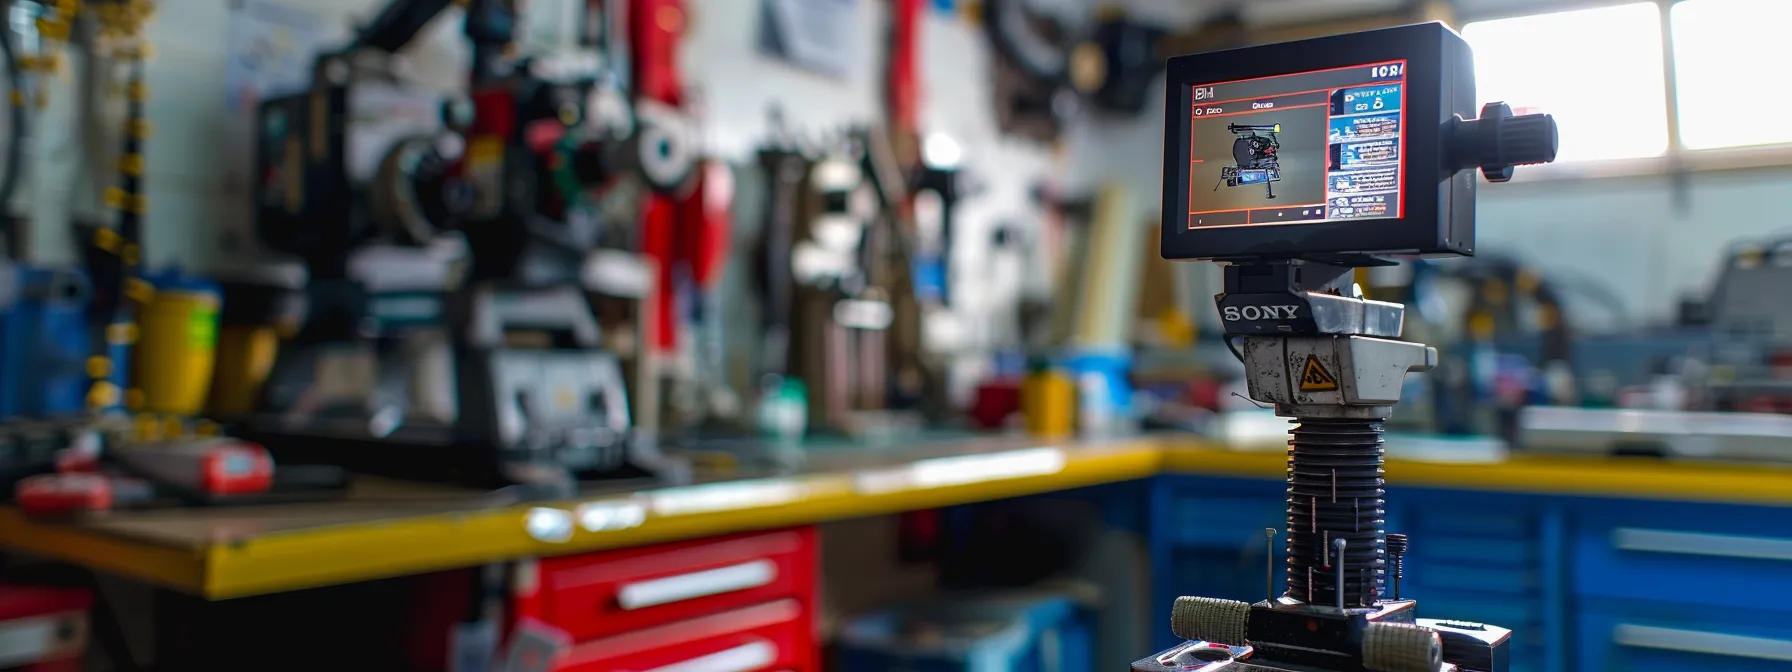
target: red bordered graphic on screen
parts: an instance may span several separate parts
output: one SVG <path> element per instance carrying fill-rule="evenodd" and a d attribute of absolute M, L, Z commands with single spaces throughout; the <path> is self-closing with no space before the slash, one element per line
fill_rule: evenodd
<path fill-rule="evenodd" d="M 1191 86 L 1189 120 L 1189 229 L 1276 225 L 1400 218 L 1405 191 L 1404 156 L 1406 145 L 1406 61 L 1398 60 Z"/>

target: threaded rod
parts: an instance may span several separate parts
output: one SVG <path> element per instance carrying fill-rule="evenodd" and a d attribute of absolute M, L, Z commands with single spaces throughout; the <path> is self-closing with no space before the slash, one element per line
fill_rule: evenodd
<path fill-rule="evenodd" d="M 1403 577 L 1403 564 L 1404 556 L 1408 549 L 1408 540 L 1406 534 L 1388 533 L 1385 536 L 1385 549 L 1391 562 L 1393 589 L 1393 598 L 1397 600 L 1401 599 L 1401 584 Z"/>

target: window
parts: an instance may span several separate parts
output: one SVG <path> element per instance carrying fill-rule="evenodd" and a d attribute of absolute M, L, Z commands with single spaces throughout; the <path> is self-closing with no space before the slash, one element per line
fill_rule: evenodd
<path fill-rule="evenodd" d="M 1562 134 L 1558 163 L 1604 159 L 1673 159 L 1669 160 L 1614 163 L 1617 172 L 1687 166 L 1696 169 L 1792 164 L 1792 124 L 1781 119 L 1792 106 L 1792 87 L 1778 84 L 1792 68 L 1792 52 L 1785 49 L 1785 26 L 1792 25 L 1792 0 L 1636 0 L 1613 6 L 1613 0 L 1457 0 L 1471 12 L 1546 6 L 1558 11 L 1469 22 L 1461 32 L 1475 49 L 1478 91 L 1481 102 L 1504 100 L 1517 111 L 1545 111 L 1555 115 Z"/>
<path fill-rule="evenodd" d="M 1477 92 L 1481 102 L 1504 101 L 1516 108 L 1539 108 L 1556 116 L 1562 141 L 1557 161 L 1658 157 L 1668 151 L 1669 139 L 1660 9 L 1652 1 L 1631 4 L 1476 22 L 1464 26 L 1462 33 L 1476 53 Z M 1765 4 L 1788 0 L 1760 0 Z"/>
<path fill-rule="evenodd" d="M 1792 3 L 1787 0 L 1682 0 L 1670 8 L 1680 137 L 1685 149 L 1710 149 L 1784 143 L 1792 143 L 1792 125 L 1784 117 L 1792 106 L 1792 87 L 1786 84 L 1792 56 L 1786 49 L 1787 27 L 1792 25 Z"/>

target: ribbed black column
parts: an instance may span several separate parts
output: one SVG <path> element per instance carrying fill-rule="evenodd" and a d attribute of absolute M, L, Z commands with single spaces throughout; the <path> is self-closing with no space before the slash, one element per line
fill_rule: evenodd
<path fill-rule="evenodd" d="M 1381 420 L 1297 419 L 1291 433 L 1287 498 L 1287 597 L 1323 606 L 1336 604 L 1337 562 L 1344 563 L 1344 597 L 1347 606 L 1372 606 L 1380 594 L 1385 571 L 1384 471 L 1383 425 Z M 1333 540 L 1342 538 L 1348 541 L 1343 559 L 1334 557 Z"/>

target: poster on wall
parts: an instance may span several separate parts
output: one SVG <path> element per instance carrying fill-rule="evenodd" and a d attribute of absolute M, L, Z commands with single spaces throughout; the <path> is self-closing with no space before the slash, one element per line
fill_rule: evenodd
<path fill-rule="evenodd" d="M 251 113 L 265 98 L 298 92 L 308 86 L 315 54 L 322 46 L 327 33 L 322 17 L 296 3 L 271 0 L 238 0 L 233 7 L 228 28 L 226 84 L 227 104 L 233 111 Z"/>
<path fill-rule="evenodd" d="M 845 78 L 853 71 L 861 13 L 864 9 L 861 0 L 761 0 L 760 47 L 766 53 L 808 70 L 833 77 Z"/>

